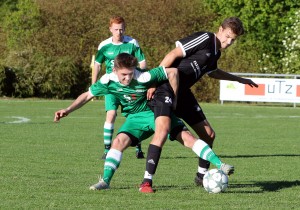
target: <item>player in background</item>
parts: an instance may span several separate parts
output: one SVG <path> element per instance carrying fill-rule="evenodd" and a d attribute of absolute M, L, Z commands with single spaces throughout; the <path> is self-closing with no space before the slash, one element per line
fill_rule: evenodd
<path fill-rule="evenodd" d="M 152 140 L 149 146 L 147 161 L 158 158 L 161 152 L 161 145 L 164 144 L 170 129 L 170 114 L 175 106 L 174 114 L 183 120 L 195 131 L 199 138 L 203 140 L 211 147 L 215 138 L 215 132 L 208 121 L 190 88 L 206 74 L 212 78 L 218 79 L 235 81 L 255 87 L 259 87 L 252 80 L 239 77 L 224 71 L 218 68 L 217 62 L 221 55 L 221 51 L 232 45 L 236 38 L 244 33 L 244 29 L 241 20 L 235 17 L 231 17 L 224 20 L 216 33 L 206 32 L 196 32 L 176 42 L 176 47 L 165 56 L 160 65 L 161 66 L 178 68 L 179 74 L 179 83 L 178 92 L 174 93 L 168 82 L 158 85 L 153 98 L 149 104 L 154 111 L 156 118 L 156 131 Z M 202 187 L 203 177 L 211 164 L 207 161 L 199 157 L 198 171 L 195 178 L 195 183 Z M 145 184 L 151 187 L 152 180 L 152 176 L 155 172 L 157 165 L 151 168 L 146 168 L 144 179 L 142 185 Z"/>
<path fill-rule="evenodd" d="M 105 62 L 106 73 L 111 73 L 114 65 L 114 58 L 119 54 L 123 52 L 128 53 L 138 58 L 139 64 L 140 69 L 146 69 L 146 62 L 145 57 L 137 41 L 129 36 L 124 35 L 126 25 L 124 18 L 119 16 L 115 16 L 110 19 L 109 29 L 112 35 L 113 36 L 101 42 L 98 47 L 98 51 L 95 58 L 94 69 L 94 73 L 92 77 L 92 84 L 94 84 L 99 76 L 101 68 L 101 64 Z M 101 159 L 105 159 L 107 153 L 110 149 L 114 130 L 114 124 L 116 119 L 119 103 L 113 95 L 109 94 L 105 96 L 105 101 L 106 119 L 104 125 L 103 138 L 104 136 L 104 153 Z M 141 144 L 136 145 L 136 158 L 144 158 L 144 155 L 142 151 Z"/>
<path fill-rule="evenodd" d="M 123 151 L 130 146 L 134 146 L 139 142 L 151 136 L 154 132 L 154 114 L 147 105 L 147 89 L 155 83 L 160 82 L 165 80 L 169 80 L 171 84 L 176 84 L 171 88 L 177 89 L 176 85 L 178 77 L 176 68 L 170 68 L 158 67 L 146 72 L 137 69 L 137 59 L 133 56 L 126 53 L 120 53 L 115 59 L 115 64 L 112 73 L 106 74 L 99 80 L 90 87 L 88 91 L 80 95 L 68 108 L 55 112 L 54 122 L 58 122 L 60 118 L 65 117 L 72 112 L 81 107 L 89 101 L 95 96 L 99 96 L 109 94 L 114 94 L 120 101 L 122 108 L 122 112 L 126 119 L 125 123 L 121 127 L 116 137 L 113 142 L 112 147 L 108 152 L 105 160 L 103 178 L 97 183 L 89 188 L 92 190 L 97 190 L 108 189 L 112 178 L 122 159 Z M 173 115 L 171 115 L 172 120 L 170 136 L 175 138 L 185 146 L 192 149 L 197 155 L 211 162 L 227 174 L 233 173 L 233 166 L 223 163 L 205 142 L 192 136 L 187 130 L 182 121 Z M 150 193 L 154 191 L 150 188 L 153 191 L 140 191 Z"/>

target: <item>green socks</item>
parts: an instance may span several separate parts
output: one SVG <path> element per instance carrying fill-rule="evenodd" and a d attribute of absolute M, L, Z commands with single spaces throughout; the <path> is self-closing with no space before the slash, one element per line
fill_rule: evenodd
<path fill-rule="evenodd" d="M 115 172 L 119 166 L 122 158 L 122 152 L 119 151 L 115 149 L 110 149 L 107 154 L 105 161 L 104 166 L 103 180 L 109 185 L 112 178 Z"/>
<path fill-rule="evenodd" d="M 203 159 L 208 161 L 214 165 L 219 169 L 220 168 L 222 163 L 218 156 L 217 156 L 209 146 L 209 145 L 202 140 L 198 139 L 193 146 L 192 150 L 197 154 L 197 156 Z"/>
<path fill-rule="evenodd" d="M 114 130 L 114 124 L 109 123 L 105 122 L 104 126 L 104 130 L 103 134 L 104 140 L 105 153 L 107 153 L 109 150 L 111 146 L 112 138 Z"/>

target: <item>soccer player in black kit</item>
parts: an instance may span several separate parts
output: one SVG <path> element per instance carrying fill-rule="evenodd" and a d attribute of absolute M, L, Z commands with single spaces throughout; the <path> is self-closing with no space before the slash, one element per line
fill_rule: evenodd
<path fill-rule="evenodd" d="M 225 49 L 234 43 L 237 37 L 244 33 L 243 25 L 240 19 L 235 17 L 231 17 L 224 20 L 216 33 L 206 32 L 196 32 L 176 42 L 176 47 L 165 56 L 160 65 L 161 66 L 178 68 L 179 74 L 179 82 L 178 91 L 175 93 L 168 82 L 158 85 L 153 98 L 149 104 L 152 108 L 155 114 L 155 120 L 156 128 L 154 136 L 148 150 L 148 154 L 147 161 L 153 159 L 160 157 L 161 150 L 158 149 L 157 146 L 161 148 L 165 141 L 170 127 L 170 113 L 173 111 L 177 117 L 181 118 L 195 131 L 199 138 L 203 140 L 211 147 L 215 138 L 215 133 L 205 116 L 202 110 L 190 88 L 205 74 L 214 79 L 236 81 L 240 83 L 249 85 L 252 87 L 258 87 L 258 85 L 251 80 L 233 75 L 218 68 L 217 62 L 221 55 L 221 49 Z M 203 176 L 210 166 L 208 162 L 199 158 L 198 170 L 196 174 L 195 181 L 197 185 L 202 186 Z M 149 174 L 154 174 L 157 166 L 146 168 Z M 144 182 L 152 181 L 144 177 Z"/>

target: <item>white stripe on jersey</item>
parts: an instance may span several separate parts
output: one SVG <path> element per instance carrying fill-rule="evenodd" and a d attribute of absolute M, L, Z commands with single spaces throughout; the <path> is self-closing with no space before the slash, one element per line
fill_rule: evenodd
<path fill-rule="evenodd" d="M 121 43 L 117 44 L 113 43 L 112 37 L 110 37 L 100 43 L 98 47 L 98 51 L 103 47 L 106 45 L 111 44 L 116 45 L 120 45 L 124 43 L 125 42 L 131 43 L 137 47 L 139 47 L 138 41 L 135 39 L 129 36 L 124 35 L 123 37 L 123 41 Z"/>
<path fill-rule="evenodd" d="M 183 46 L 185 50 L 186 51 L 198 45 L 209 38 L 208 34 L 206 33 L 190 41 L 183 45 Z"/>

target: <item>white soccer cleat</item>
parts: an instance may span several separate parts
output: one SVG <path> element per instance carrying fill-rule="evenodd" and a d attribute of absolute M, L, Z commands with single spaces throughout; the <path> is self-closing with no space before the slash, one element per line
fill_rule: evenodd
<path fill-rule="evenodd" d="M 99 182 L 93 185 L 88 189 L 92 190 L 98 190 L 109 189 L 109 185 L 102 179 L 100 179 Z"/>
<path fill-rule="evenodd" d="M 230 175 L 234 173 L 234 166 L 233 166 L 223 163 L 220 168 L 220 170 L 222 170 L 226 175 Z"/>

